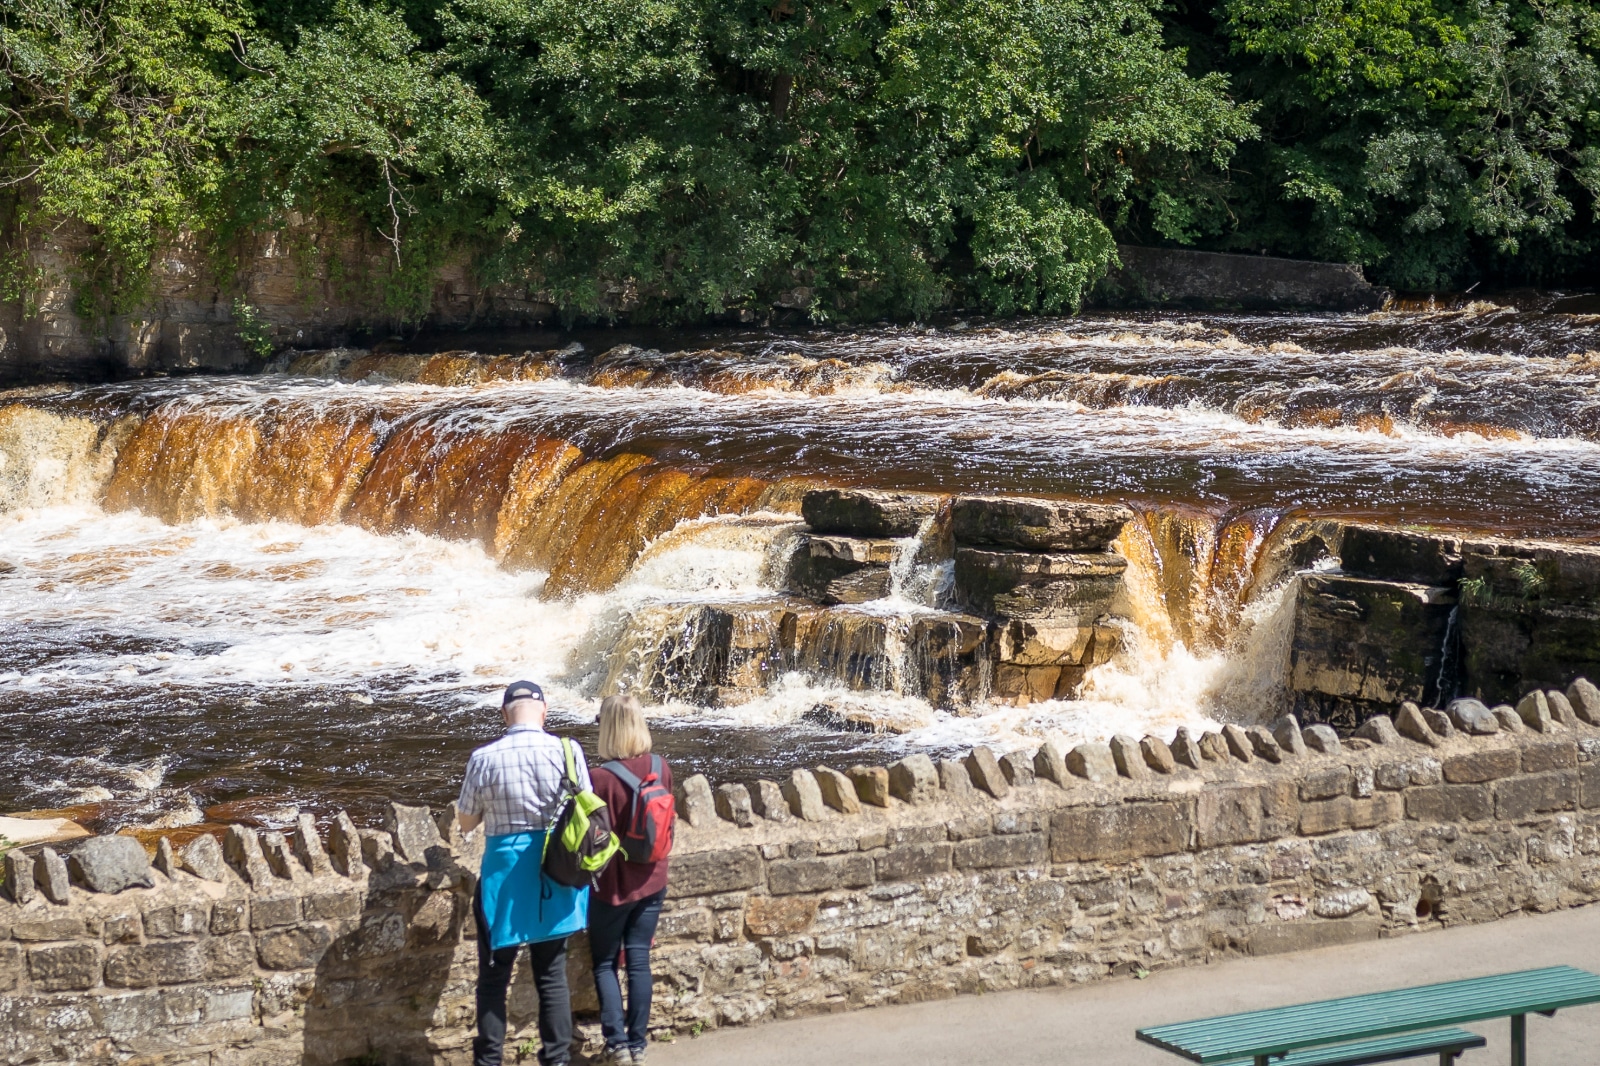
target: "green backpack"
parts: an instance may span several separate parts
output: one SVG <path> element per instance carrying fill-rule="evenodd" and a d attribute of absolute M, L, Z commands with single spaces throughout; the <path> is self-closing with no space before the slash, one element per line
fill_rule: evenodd
<path fill-rule="evenodd" d="M 567 738 L 561 738 L 565 761 L 565 772 L 562 788 L 565 798 L 553 823 L 548 827 L 544 840 L 541 867 L 544 875 L 561 885 L 574 888 L 588 887 L 619 849 L 620 843 L 613 831 L 611 815 L 606 803 L 593 791 L 583 788 L 578 778 L 572 742 Z"/>

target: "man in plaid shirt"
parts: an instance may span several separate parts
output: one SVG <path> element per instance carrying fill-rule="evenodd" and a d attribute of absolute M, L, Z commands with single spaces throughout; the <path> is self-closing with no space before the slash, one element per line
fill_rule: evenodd
<path fill-rule="evenodd" d="M 537 874 L 538 848 L 564 802 L 565 754 L 561 740 L 543 730 L 548 708 L 541 687 L 521 680 L 506 688 L 501 711 L 507 730 L 501 738 L 472 752 L 458 801 L 459 823 L 465 833 L 484 825 L 487 840 L 484 868 L 475 902 L 479 959 L 477 1002 L 478 1034 L 474 1042 L 474 1066 L 501 1066 L 506 1028 L 507 991 L 521 945 L 527 944 L 539 998 L 540 1066 L 564 1066 L 569 1060 L 572 1023 L 565 957 L 566 937 L 586 922 L 586 890 L 578 890 L 574 907 L 573 892 Z M 589 790 L 591 779 L 580 747 L 573 743 L 578 786 Z"/>

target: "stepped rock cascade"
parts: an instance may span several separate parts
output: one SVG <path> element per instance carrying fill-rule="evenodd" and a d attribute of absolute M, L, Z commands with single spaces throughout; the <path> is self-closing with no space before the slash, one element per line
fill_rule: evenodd
<path fill-rule="evenodd" d="M 270 820 L 271 805 L 367 809 L 374 775 L 431 801 L 445 796 L 463 753 L 493 731 L 493 693 L 513 675 L 548 681 L 557 720 L 585 735 L 600 695 L 637 691 L 654 707 L 662 751 L 743 781 L 807 754 L 836 761 L 991 746 L 1001 753 L 1273 720 L 1286 710 L 1351 729 L 1373 714 L 1475 694 L 1489 700 L 1592 660 L 1589 596 L 1600 510 L 1600 364 L 1593 323 L 1572 314 L 1462 306 L 1353 316 L 1140 316 L 777 335 L 726 333 L 513 352 L 295 352 L 269 374 L 24 390 L 0 395 L 0 745 L 27 772 L 0 786 L 0 809 L 74 809 L 101 828 Z M 1383 547 L 1370 531 L 1404 527 L 1430 549 Z"/>

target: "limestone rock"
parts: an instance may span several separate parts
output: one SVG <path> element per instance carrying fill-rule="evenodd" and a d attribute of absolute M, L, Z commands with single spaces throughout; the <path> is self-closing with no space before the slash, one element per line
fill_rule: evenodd
<path fill-rule="evenodd" d="M 1375 715 L 1364 722 L 1354 733 L 1355 737 L 1380 745 L 1397 745 L 1402 741 L 1392 719 L 1385 715 Z"/>
<path fill-rule="evenodd" d="M 1600 690 L 1586 678 L 1579 677 L 1569 685 L 1566 694 L 1578 719 L 1591 725 L 1600 726 Z"/>
<path fill-rule="evenodd" d="M 332 874 L 332 867 L 317 829 L 315 820 L 309 813 L 303 813 L 298 817 L 293 846 L 294 854 L 301 864 L 314 876 L 320 877 Z M 455 815 L 455 805 L 451 803 L 449 813 L 450 834 L 441 832 L 441 836 L 448 838 L 456 835 L 458 824 Z"/>
<path fill-rule="evenodd" d="M 1065 624 L 1056 624 L 1048 620 L 1028 619 L 1013 619 L 997 629 L 995 641 L 996 654 L 1001 661 L 1023 666 L 1082 665 L 1092 660 L 1097 627 L 1070 618 Z"/>
<path fill-rule="evenodd" d="M 1108 744 L 1084 743 L 1073 748 L 1065 757 L 1066 768 L 1074 775 L 1094 783 L 1102 783 L 1114 780 L 1117 776 L 1117 767 L 1111 748 Z"/>
<path fill-rule="evenodd" d="M 434 812 L 433 817 L 442 841 L 445 846 L 453 850 L 457 848 L 462 839 L 457 801 L 452 800 L 443 808 Z"/>
<path fill-rule="evenodd" d="M 1109 612 L 1121 587 L 1127 561 L 1116 553 L 1043 555 L 1012 551 L 958 548 L 955 554 L 955 595 L 963 604 L 982 614 L 1014 618 L 1049 618 L 1058 625 L 1090 625 Z"/>
<path fill-rule="evenodd" d="M 790 591 L 828 605 L 864 603 L 885 597 L 891 588 L 891 573 L 888 565 L 864 563 L 832 555 L 819 555 L 802 548 L 792 557 L 786 584 Z"/>
<path fill-rule="evenodd" d="M 951 506 L 951 531 L 958 544 L 1016 548 L 1036 552 L 1065 551 L 1104 551 L 1120 533 L 1123 527 L 1133 516 L 1129 509 L 1120 505 L 1077 503 L 1021 497 L 987 496 L 964 496 L 953 499 Z"/>
<path fill-rule="evenodd" d="M 254 829 L 239 825 L 230 825 L 223 842 L 224 857 L 233 868 L 250 886 L 260 888 L 272 883 L 272 874 L 262 851 L 258 834 Z"/>
<path fill-rule="evenodd" d="M 715 801 L 709 780 L 702 774 L 694 774 L 678 783 L 675 792 L 676 805 L 678 816 L 691 826 L 697 828 L 713 825 L 717 818 Z"/>
<path fill-rule="evenodd" d="M 953 759 L 938 760 L 936 765 L 941 789 L 948 797 L 958 800 L 969 800 L 975 797 L 976 792 L 964 761 Z"/>
<path fill-rule="evenodd" d="M 814 772 L 825 805 L 846 815 L 854 815 L 861 813 L 861 802 L 854 785 L 850 778 L 838 771 L 825 766 L 817 766 Z"/>
<path fill-rule="evenodd" d="M 179 862 L 182 868 L 204 880 L 215 882 L 224 881 L 227 867 L 223 848 L 214 836 L 205 834 L 196 837 L 183 847 L 179 854 Z"/>
<path fill-rule="evenodd" d="M 1229 757 L 1229 747 L 1227 742 L 1221 734 L 1213 731 L 1206 731 L 1201 737 L 1198 743 L 1202 756 L 1206 761 L 1219 762 L 1226 761 Z"/>
<path fill-rule="evenodd" d="M 1302 731 L 1296 716 L 1289 714 L 1278 719 L 1271 725 L 1271 734 L 1278 745 L 1286 754 L 1297 757 L 1305 755 L 1307 750 Z"/>
<path fill-rule="evenodd" d="M 38 887 L 35 878 L 35 864 L 33 858 L 19 850 L 13 850 L 6 853 L 3 862 L 3 870 L 7 891 L 11 899 L 19 905 L 24 905 L 34 900 Z"/>
<path fill-rule="evenodd" d="M 813 532 L 871 538 L 901 538 L 916 535 L 923 522 L 937 513 L 943 497 L 931 494 L 911 492 L 892 492 L 852 489 L 822 489 L 806 493 L 801 502 L 801 514 Z"/>
<path fill-rule="evenodd" d="M 365 875 L 366 870 L 360 836 L 353 822 L 345 811 L 341 810 L 335 814 L 329 837 L 329 846 L 332 862 L 337 872 L 349 878 L 358 879 Z"/>
<path fill-rule="evenodd" d="M 855 785 L 857 796 L 865 803 L 879 807 L 887 807 L 890 794 L 888 769 L 881 767 L 871 767 L 859 764 L 850 768 L 846 773 Z"/>
<path fill-rule="evenodd" d="M 791 772 L 789 779 L 782 783 L 783 796 L 791 812 L 802 821 L 811 822 L 821 821 L 825 816 L 825 807 L 820 787 L 815 777 L 810 771 L 797 768 Z"/>
<path fill-rule="evenodd" d="M 0 837 L 20 846 L 40 844 L 61 844 L 93 836 L 88 830 L 74 821 L 64 818 L 17 818 L 0 816 Z"/>
<path fill-rule="evenodd" d="M 1010 793 L 1010 784 L 1006 779 L 992 750 L 985 746 L 978 746 L 969 753 L 964 760 L 965 767 L 973 785 L 997 799 L 1001 799 Z"/>
<path fill-rule="evenodd" d="M 1270 731 L 1261 726 L 1251 726 L 1246 732 L 1255 755 L 1271 763 L 1281 763 L 1287 755 L 1277 742 Z"/>
<path fill-rule="evenodd" d="M 1036 776 L 1032 759 L 1023 752 L 1017 751 L 1008 754 L 999 761 L 1001 770 L 1006 780 L 1014 787 L 1022 787 L 1034 784 Z"/>
<path fill-rule="evenodd" d="M 1313 911 L 1320 917 L 1334 919 L 1346 917 L 1369 910 L 1374 901 L 1372 896 L 1365 888 L 1353 888 L 1328 893 L 1318 898 Z"/>
<path fill-rule="evenodd" d="M 938 800 L 939 776 L 931 758 L 921 753 L 908 756 L 894 763 L 889 768 L 890 794 L 914 806 Z"/>
<path fill-rule="evenodd" d="M 1510 733 L 1527 733 L 1528 728 L 1521 717 L 1514 708 L 1508 705 L 1499 705 L 1491 709 L 1502 731 Z"/>
<path fill-rule="evenodd" d="M 167 837 L 163 837 L 158 840 L 156 855 L 152 862 L 152 866 L 170 879 L 175 877 L 179 869 L 178 861 L 170 839 Z"/>
<path fill-rule="evenodd" d="M 1150 770 L 1145 764 L 1142 749 L 1134 738 L 1124 735 L 1116 735 L 1111 738 L 1109 745 L 1114 765 L 1117 773 L 1132 780 L 1144 780 L 1150 776 Z"/>
<path fill-rule="evenodd" d="M 1526 694 L 1516 706 L 1516 712 L 1530 730 L 1540 733 L 1550 733 L 1553 728 L 1553 720 L 1547 700 L 1543 691 L 1535 690 Z"/>
<path fill-rule="evenodd" d="M 92 892 L 114 894 L 131 887 L 151 887 L 153 883 L 148 856 L 140 842 L 131 836 L 112 835 L 92 837 L 74 846 L 67 858 L 69 872 L 78 883 Z"/>
<path fill-rule="evenodd" d="M 36 854 L 34 865 L 35 883 L 46 899 L 52 903 L 64 905 L 70 902 L 71 895 L 69 870 L 65 861 L 53 848 L 44 847 Z"/>
<path fill-rule="evenodd" d="M 359 832 L 363 862 L 368 869 L 379 874 L 386 872 L 393 866 L 396 857 L 392 835 L 385 831 L 362 828 Z"/>
<path fill-rule="evenodd" d="M 1071 779 L 1064 757 L 1055 743 L 1047 739 L 1034 755 L 1033 766 L 1036 777 L 1052 782 L 1061 787 L 1070 787 Z"/>
<path fill-rule="evenodd" d="M 1421 714 L 1424 721 L 1436 736 L 1444 740 L 1452 739 L 1458 735 L 1453 723 L 1449 716 L 1443 711 L 1431 708 L 1421 708 Z"/>
<path fill-rule="evenodd" d="M 1139 746 L 1146 765 L 1158 774 L 1169 775 L 1175 772 L 1177 764 L 1172 750 L 1166 742 L 1155 736 L 1147 736 L 1141 739 Z"/>
<path fill-rule="evenodd" d="M 1303 729 L 1302 734 L 1305 744 L 1310 750 L 1325 754 L 1334 754 L 1340 752 L 1341 744 L 1337 732 L 1330 726 L 1323 724 L 1316 724 Z"/>
<path fill-rule="evenodd" d="M 1297 708 L 1325 719 L 1363 717 L 1408 700 L 1421 701 L 1427 693 L 1427 678 L 1437 676 L 1436 661 L 1457 602 L 1453 589 L 1412 582 L 1382 581 L 1336 573 L 1318 573 L 1302 576 L 1297 589 L 1288 683 Z"/>
<path fill-rule="evenodd" d="M 443 843 L 429 808 L 425 806 L 407 806 L 391 802 L 384 811 L 384 829 L 393 837 L 396 854 L 404 861 L 413 864 L 425 864 L 427 850 Z"/>
<path fill-rule="evenodd" d="M 1238 725 L 1230 723 L 1225 725 L 1222 730 L 1222 735 L 1226 745 L 1228 754 L 1238 761 L 1248 764 L 1255 759 L 1255 746 L 1248 733 Z"/>
<path fill-rule="evenodd" d="M 1574 708 L 1564 693 L 1553 689 L 1546 692 L 1546 700 L 1552 719 L 1561 725 L 1569 729 L 1577 728 L 1578 720 Z"/>
<path fill-rule="evenodd" d="M 754 826 L 755 815 L 749 790 L 744 784 L 725 783 L 716 787 L 715 794 L 715 805 L 717 813 L 721 818 L 742 828 Z"/>
<path fill-rule="evenodd" d="M 1460 698 L 1451 701 L 1447 706 L 1445 712 L 1454 724 L 1460 731 L 1469 735 L 1491 735 L 1499 732 L 1499 724 L 1491 710 L 1479 700 L 1471 698 Z"/>
<path fill-rule="evenodd" d="M 860 566 L 888 566 L 894 562 L 896 543 L 893 539 L 868 539 L 853 537 L 814 535 L 806 537 L 802 547 L 812 558 L 833 560 Z"/>
<path fill-rule="evenodd" d="M 750 791 L 751 802 L 755 813 L 769 821 L 782 823 L 792 820 L 793 816 L 781 788 L 776 782 L 763 779 L 757 781 Z"/>
<path fill-rule="evenodd" d="M 1344 528 L 1339 554 L 1342 570 L 1363 577 L 1392 581 L 1414 582 L 1432 586 L 1452 585 L 1461 578 L 1463 569 L 1462 544 L 1460 538 L 1413 531 L 1395 527 L 1347 524 Z"/>
<path fill-rule="evenodd" d="M 1408 701 L 1403 703 L 1394 723 L 1396 730 L 1401 736 L 1429 747 L 1437 747 L 1441 740 L 1423 717 L 1420 710 L 1415 704 Z"/>
<path fill-rule="evenodd" d="M 307 873 L 293 854 L 284 833 L 277 831 L 268 831 L 261 835 L 262 852 L 274 876 L 284 880 L 293 881 L 305 880 Z"/>
<path fill-rule="evenodd" d="M 1196 770 L 1200 769 L 1204 757 L 1198 744 L 1187 727 L 1180 727 L 1176 732 L 1171 748 L 1174 759 L 1178 764 Z"/>
<path fill-rule="evenodd" d="M 1529 684 L 1592 672 L 1600 662 L 1596 634 L 1600 621 L 1600 604 L 1595 597 L 1600 585 L 1600 545 L 1503 542 L 1468 542 L 1464 547 L 1463 587 L 1472 592 L 1462 598 L 1459 626 L 1462 674 L 1471 680 L 1475 693 L 1488 701 L 1517 702 Z"/>

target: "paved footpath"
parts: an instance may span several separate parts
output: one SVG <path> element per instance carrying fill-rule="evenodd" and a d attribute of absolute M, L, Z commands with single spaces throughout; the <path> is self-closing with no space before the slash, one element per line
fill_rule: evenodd
<path fill-rule="evenodd" d="M 1549 965 L 1568 964 L 1600 972 L 1600 904 L 1586 908 L 1329 949 L 1257 959 L 1240 959 L 1161 972 L 1142 980 L 1119 978 L 1077 987 L 981 995 L 721 1030 L 651 1048 L 651 1066 L 814 1066 L 819 1063 L 871 1063 L 875 1066 L 966 1064 L 1017 1066 L 1177 1066 L 1185 1060 L 1134 1041 L 1135 1028 L 1220 1014 Z M 1593 1066 L 1600 1063 L 1600 1004 L 1559 1012 L 1552 1020 L 1533 1015 L 1528 1021 L 1530 1066 Z M 1499 1066 L 1509 1061 L 1506 1020 L 1494 1020 L 1465 1026 L 1489 1038 L 1488 1048 L 1464 1055 L 1461 1066 Z"/>

